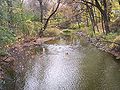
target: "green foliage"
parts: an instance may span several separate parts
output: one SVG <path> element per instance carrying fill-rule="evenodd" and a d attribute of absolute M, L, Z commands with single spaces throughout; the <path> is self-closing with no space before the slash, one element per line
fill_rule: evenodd
<path fill-rule="evenodd" d="M 84 31 L 88 36 L 93 37 L 94 35 L 94 33 L 92 29 L 92 26 L 88 26 L 90 27 L 86 27 Z M 83 28 L 82 27 L 82 29 L 83 29 Z"/>
<path fill-rule="evenodd" d="M 110 28 L 113 33 L 116 32 L 120 33 L 120 16 L 119 18 L 115 20 L 115 21 L 111 23 Z"/>
<path fill-rule="evenodd" d="M 79 28 L 78 24 L 74 23 L 76 24 L 71 24 L 70 27 L 70 29 L 79 29 Z"/>
<path fill-rule="evenodd" d="M 62 33 L 71 33 L 71 31 L 67 29 L 62 31 L 64 32 Z"/>
<path fill-rule="evenodd" d="M 34 21 L 39 22 L 40 19 L 39 16 L 35 15 L 31 18 L 31 21 Z"/>
<path fill-rule="evenodd" d="M 6 28 L 0 27 L 0 46 L 6 46 L 6 45 L 15 41 L 15 36 L 10 30 Z"/>
<path fill-rule="evenodd" d="M 10 46 L 14 41 L 15 43 L 15 34 L 14 34 L 7 28 L 0 27 L 0 55 L 5 55 L 6 54 L 6 50 L 5 50 L 8 46 L 9 48 L 9 44 Z"/>
<path fill-rule="evenodd" d="M 118 37 L 118 33 L 108 33 L 110 34 L 106 35 L 103 36 L 106 41 L 113 41 L 116 37 L 117 35 Z"/>
<path fill-rule="evenodd" d="M 0 56 L 4 56 L 8 55 L 7 50 L 6 52 L 4 48 L 4 51 L 2 48 L 0 51 Z"/>
<path fill-rule="evenodd" d="M 83 28 L 85 27 L 85 24 L 84 23 L 80 23 L 80 27 Z"/>
<path fill-rule="evenodd" d="M 18 34 L 22 36 L 30 36 L 28 35 L 32 36 L 36 36 L 38 32 L 38 30 L 41 30 L 39 29 L 43 26 L 42 25 L 39 21 L 39 17 L 38 16 L 33 14 L 34 13 L 28 12 L 27 12 L 23 9 L 24 8 L 20 6 L 16 8 L 13 10 L 14 15 L 13 20 L 13 21 L 17 27 L 16 28 L 15 32 L 17 33 L 15 34 Z"/>
<path fill-rule="evenodd" d="M 79 30 L 75 29 L 77 30 L 69 29 L 64 29 L 63 31 L 62 29 L 62 34 L 65 35 L 72 35 L 74 34 Z"/>
<path fill-rule="evenodd" d="M 60 35 L 61 31 L 59 29 L 55 28 L 48 28 L 45 33 L 45 36 L 56 36 Z"/>
<path fill-rule="evenodd" d="M 39 22 L 32 22 L 31 20 L 27 20 L 24 24 L 24 28 L 26 29 L 22 29 L 25 31 L 23 33 L 27 35 L 33 36 L 37 35 L 37 34 L 41 28 L 42 26 L 43 25 Z"/>
<path fill-rule="evenodd" d="M 10 18 L 9 19 L 10 15 L 8 9 L 9 5 L 8 7 L 8 2 L 5 0 L 0 0 L 0 54 L 4 54 L 6 50 L 6 48 L 10 46 L 12 44 L 18 39 L 16 38 L 23 37 L 21 38 L 25 37 L 24 38 L 28 36 L 36 36 L 38 32 L 42 26 L 40 22 L 39 21 L 39 16 L 35 15 L 31 12 L 26 12 L 23 6 L 21 1 L 11 1 L 13 0 L 9 1 L 12 2 L 11 10 L 12 16 L 11 14 L 12 18 Z M 11 22 L 10 24 L 12 27 L 10 28 L 8 24 L 8 23 L 10 19 L 11 19 L 12 24 Z"/>
<path fill-rule="evenodd" d="M 12 1 L 12 6 L 9 6 L 7 0 L 0 0 L 0 49 L 5 48 L 10 45 L 15 41 L 15 38 L 22 37 L 32 37 L 36 36 L 43 26 L 40 22 L 40 15 L 35 14 L 32 12 L 25 10 L 21 1 L 22 0 L 10 0 L 11 3 Z M 89 17 L 89 13 L 85 11 L 86 12 L 82 12 L 79 16 L 80 11 L 72 13 L 71 10 L 75 8 L 73 7 L 67 6 L 67 3 L 66 6 L 61 8 L 50 20 L 49 25 L 50 25 L 48 29 L 45 33 L 46 36 L 56 36 L 60 34 L 62 32 L 56 28 L 67 29 L 76 29 L 75 32 L 80 27 L 81 29 L 85 29 L 84 31 L 90 36 L 93 37 L 94 35 L 97 36 L 101 35 L 101 33 L 97 32 L 97 29 L 95 35 L 93 32 L 91 24 Z M 111 15 L 110 19 L 113 21 L 115 21 L 120 15 L 120 10 L 119 6 L 118 1 L 115 0 L 112 4 L 108 3 L 108 12 L 113 12 L 109 14 Z M 120 31 L 118 26 L 120 26 L 119 23 L 120 22 L 117 22 L 111 26 L 111 27 L 116 30 L 112 30 L 114 32 L 107 35 L 102 36 L 107 40 L 114 40 L 118 35 L 118 31 Z M 93 12 L 95 17 L 94 18 L 97 23 L 101 23 L 101 20 L 99 20 L 101 16 L 101 14 L 98 9 L 93 6 L 94 10 L 94 12 Z M 10 17 L 10 14 L 12 17 L 12 25 L 11 23 L 12 28 L 8 25 Z M 62 34 L 63 33 L 66 34 L 70 34 L 71 32 L 71 30 L 63 30 Z M 79 25 L 78 25 L 76 20 L 74 16 L 77 15 L 78 15 L 78 21 L 80 22 Z M 80 6 L 84 9 L 86 9 L 86 7 L 85 6 L 81 4 Z M 88 26 L 86 30 L 86 25 L 86 24 L 89 24 L 89 28 Z M 10 9 L 12 13 L 12 15 L 10 13 L 8 9 Z M 47 16 L 48 15 L 45 15 L 45 19 Z M 12 8 L 9 8 L 10 7 Z M 72 23 L 73 22 L 75 23 Z M 115 32 L 116 31 L 116 34 Z"/>

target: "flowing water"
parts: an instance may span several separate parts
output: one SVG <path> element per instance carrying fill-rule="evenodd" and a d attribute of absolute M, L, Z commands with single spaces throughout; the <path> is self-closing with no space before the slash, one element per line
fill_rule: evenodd
<path fill-rule="evenodd" d="M 80 39 L 77 37 L 64 36 L 64 37 L 53 40 L 47 42 L 41 46 L 40 46 L 34 49 L 38 51 L 34 56 L 34 58 L 29 58 L 27 57 L 23 59 L 25 60 L 19 59 L 15 68 L 17 68 L 15 72 L 15 79 L 9 82 L 8 78 L 4 84 L 4 89 L 2 90 L 120 90 L 120 64 L 110 55 L 106 53 L 101 51 L 90 45 L 82 38 Z"/>

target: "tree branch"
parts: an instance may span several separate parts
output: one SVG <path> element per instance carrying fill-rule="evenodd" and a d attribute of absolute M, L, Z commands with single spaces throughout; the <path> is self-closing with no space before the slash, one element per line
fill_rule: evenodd
<path fill-rule="evenodd" d="M 55 9 L 50 15 L 47 19 L 47 22 L 46 20 L 45 24 L 43 28 L 43 30 L 44 32 L 47 27 L 49 21 L 51 17 L 55 14 L 58 9 L 60 5 L 60 1 L 62 0 L 58 0 L 58 3 L 56 8 Z"/>

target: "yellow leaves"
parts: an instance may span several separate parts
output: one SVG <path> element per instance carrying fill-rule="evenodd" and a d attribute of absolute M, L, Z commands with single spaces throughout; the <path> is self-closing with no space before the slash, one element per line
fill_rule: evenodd
<path fill-rule="evenodd" d="M 40 22 L 33 22 L 29 20 L 27 20 L 26 23 L 26 25 L 28 29 L 32 29 L 33 31 L 34 28 L 39 29 L 43 26 L 42 25 Z"/>
<path fill-rule="evenodd" d="M 112 3 L 112 9 L 115 10 L 120 10 L 120 7 L 119 3 L 114 1 L 114 3 Z"/>
<path fill-rule="evenodd" d="M 25 23 L 26 29 L 29 33 L 31 35 L 35 35 L 37 32 L 38 31 L 41 29 L 42 25 L 40 22 L 36 22 L 29 20 L 28 19 Z"/>
<path fill-rule="evenodd" d="M 31 20 L 27 20 L 26 23 L 32 23 L 32 21 Z"/>
<path fill-rule="evenodd" d="M 119 36 L 115 36 L 117 37 L 114 39 L 114 42 L 120 43 L 120 35 Z"/>
<path fill-rule="evenodd" d="M 55 36 L 60 35 L 61 31 L 59 29 L 55 28 L 50 28 L 46 30 L 45 35 L 48 36 Z"/>
<path fill-rule="evenodd" d="M 113 43 L 110 45 L 110 48 L 114 48 L 120 46 L 116 44 L 114 44 L 117 43 L 120 44 L 120 34 L 119 36 L 115 36 L 117 37 L 112 41 L 116 43 Z"/>
<path fill-rule="evenodd" d="M 13 11 L 14 14 L 22 12 L 24 10 L 21 8 L 15 8 Z"/>
<path fill-rule="evenodd" d="M 35 29 L 40 29 L 43 25 L 39 22 L 34 22 Z"/>
<path fill-rule="evenodd" d="M 8 46 L 10 45 L 6 45 L 6 48 L 10 47 Z"/>
<path fill-rule="evenodd" d="M 29 29 L 33 30 L 34 28 L 34 23 L 32 21 L 28 20 L 27 19 L 26 24 L 28 31 Z"/>

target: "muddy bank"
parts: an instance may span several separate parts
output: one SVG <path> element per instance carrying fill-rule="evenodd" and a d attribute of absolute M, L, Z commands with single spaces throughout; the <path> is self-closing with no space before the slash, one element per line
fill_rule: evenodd
<path fill-rule="evenodd" d="M 82 32 L 81 32 L 76 33 L 81 37 L 85 37 L 89 43 L 90 43 L 95 46 L 99 49 L 108 53 L 113 54 L 111 55 L 115 56 L 116 59 L 120 59 L 120 52 L 114 49 L 109 48 L 109 45 L 107 44 L 112 44 L 106 41 L 102 41 L 100 38 L 94 37 L 90 37 L 84 33 Z"/>
<path fill-rule="evenodd" d="M 40 48 L 41 44 L 42 44 L 47 41 L 55 39 L 55 37 L 45 37 L 43 38 L 38 38 L 35 40 L 27 40 L 22 42 L 18 44 L 18 43 L 15 44 L 7 50 L 8 52 L 9 53 L 5 55 L 1 55 L 0 58 L 0 83 L 5 83 L 3 82 L 7 80 L 4 80 L 8 78 L 6 77 L 11 77 L 11 80 L 13 80 L 15 79 L 12 77 L 16 75 L 11 75 L 11 72 L 21 72 L 21 70 L 23 70 L 25 66 L 25 64 L 22 63 L 22 60 L 29 59 L 27 60 L 34 58 L 35 55 L 41 51 L 42 51 L 42 48 Z M 22 64 L 20 65 L 18 65 L 18 59 L 19 61 L 20 59 Z M 15 67 L 18 66 L 18 69 L 13 68 Z M 0 87 L 1 89 L 1 85 Z"/>

